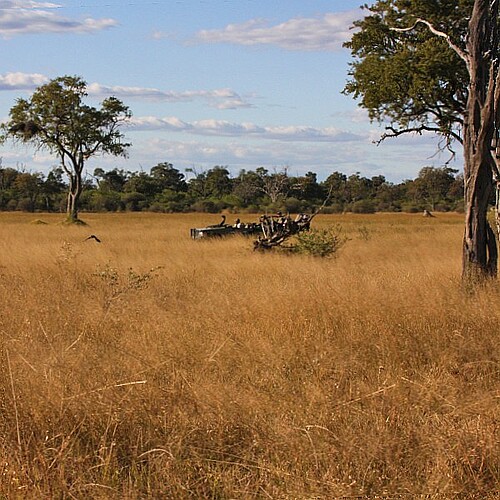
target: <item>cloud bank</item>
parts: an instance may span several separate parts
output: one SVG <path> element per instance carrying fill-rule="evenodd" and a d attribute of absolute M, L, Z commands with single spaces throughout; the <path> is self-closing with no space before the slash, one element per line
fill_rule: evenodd
<path fill-rule="evenodd" d="M 172 103 L 177 102 L 184 102 L 203 101 L 210 107 L 223 110 L 230 109 L 252 108 L 254 106 L 250 100 L 251 96 L 242 96 L 230 88 L 207 90 L 186 90 L 182 91 L 166 90 L 144 87 L 132 87 L 103 85 L 99 83 L 92 83 L 86 86 L 88 94 L 92 97 L 102 98 L 113 96 L 123 100 L 134 100 Z M 32 91 L 39 86 L 49 82 L 49 77 L 38 73 L 27 73 L 15 72 L 0 75 L 0 92 L 9 90 Z"/>
<path fill-rule="evenodd" d="M 98 83 L 92 83 L 87 86 L 88 94 L 93 97 L 102 98 L 114 96 L 125 101 L 131 100 L 140 101 L 169 102 L 168 103 L 203 101 L 210 107 L 222 110 L 233 109 L 250 108 L 254 106 L 249 100 L 250 96 L 245 97 L 240 95 L 232 89 L 228 88 L 209 90 L 166 91 L 154 88 L 122 86 L 109 86 Z M 0 74 L 0 91 L 18 90 L 23 91 L 34 91 L 38 86 L 48 83 L 49 79 L 46 75 L 35 73 L 10 72 L 5 74 Z"/>
<path fill-rule="evenodd" d="M 281 126 L 277 127 L 261 126 L 249 122 L 239 123 L 212 119 L 189 122 L 184 121 L 176 117 L 169 117 L 161 118 L 150 116 L 144 117 L 133 117 L 129 123 L 130 131 L 153 131 L 162 130 L 172 132 L 182 132 L 196 135 L 224 137 L 238 137 L 266 139 L 290 142 L 344 142 L 366 140 L 366 136 L 350 133 L 333 127 L 319 128 L 307 126 Z"/>
<path fill-rule="evenodd" d="M 36 73 L 29 74 L 18 72 L 12 72 L 4 75 L 0 75 L 0 91 L 21 90 L 33 90 L 39 86 L 48 83 L 49 79 L 44 75 Z"/>
<path fill-rule="evenodd" d="M 350 29 L 353 21 L 362 17 L 361 9 L 337 13 L 326 13 L 322 17 L 312 18 L 294 18 L 276 25 L 271 25 L 266 19 L 255 19 L 239 24 L 230 24 L 219 30 L 202 30 L 198 32 L 192 41 L 199 43 L 226 43 L 249 46 L 264 45 L 274 45 L 290 51 L 337 51 L 341 49 L 344 42 L 349 39 L 352 33 Z"/>
<path fill-rule="evenodd" d="M 103 30 L 117 25 L 117 21 L 109 18 L 98 19 L 88 18 L 81 20 L 72 20 L 59 15 L 56 10 L 61 8 L 61 5 L 47 2 L 43 2 L 19 0 L 0 0 L 0 36 L 7 38 L 18 35 L 29 34 L 54 33 L 77 33 L 81 34 L 90 33 Z"/>
<path fill-rule="evenodd" d="M 232 89 L 227 88 L 211 90 L 175 91 L 164 91 L 154 88 L 129 87 L 121 86 L 107 86 L 96 83 L 93 83 L 88 86 L 88 91 L 90 95 L 99 96 L 107 96 L 111 95 L 123 99 L 134 99 L 164 102 L 190 102 L 196 100 L 203 100 L 211 107 L 219 109 L 231 109 L 248 108 L 253 106 L 247 99 L 241 96 Z"/>

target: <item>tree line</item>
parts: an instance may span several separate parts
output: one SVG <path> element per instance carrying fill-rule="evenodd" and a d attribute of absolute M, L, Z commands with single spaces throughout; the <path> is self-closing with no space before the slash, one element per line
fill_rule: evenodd
<path fill-rule="evenodd" d="M 203 170 L 189 169 L 184 173 L 166 161 L 153 166 L 149 172 L 141 171 L 133 172 L 117 168 L 107 171 L 97 168 L 83 179 L 83 189 L 80 201 L 81 210 L 90 212 L 149 211 L 168 213 L 181 212 L 201 212 L 216 213 L 222 211 L 255 213 L 277 211 L 296 213 L 314 210 L 328 198 L 324 211 L 332 213 L 348 212 L 359 213 L 389 212 L 463 211 L 463 176 L 450 167 L 423 167 L 416 178 L 392 184 L 382 175 L 366 177 L 358 173 L 348 175 L 334 170 L 324 181 L 318 181 L 316 173 L 310 171 L 302 176 L 291 176 L 287 168 L 269 170 L 262 167 L 252 170 L 242 170 L 234 177 L 225 165 Z M 66 212 L 68 185 L 67 177 L 60 167 L 54 168 L 47 174 L 29 171 L 24 168 L 4 168 L 0 162 L 0 211 L 28 211 Z"/>

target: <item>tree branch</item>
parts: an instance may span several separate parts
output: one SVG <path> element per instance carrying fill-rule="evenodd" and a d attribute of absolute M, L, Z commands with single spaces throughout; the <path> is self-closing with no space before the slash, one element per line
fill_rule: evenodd
<path fill-rule="evenodd" d="M 426 125 L 422 125 L 414 127 L 409 127 L 402 129 L 397 129 L 392 126 L 385 127 L 386 130 L 391 131 L 382 135 L 380 139 L 374 142 L 379 146 L 386 138 L 393 138 L 408 133 L 416 133 L 420 135 L 424 132 L 435 132 L 440 133 L 444 132 L 438 127 L 433 127 Z M 453 138 L 462 144 L 462 139 L 456 132 L 450 131 L 448 134 Z"/>
<path fill-rule="evenodd" d="M 414 30 L 418 24 L 423 24 L 435 35 L 445 39 L 449 46 L 466 64 L 469 69 L 470 62 L 468 54 L 458 46 L 453 43 L 449 35 L 433 27 L 433 26 L 430 22 L 420 18 L 418 18 L 415 22 L 413 26 L 406 28 L 390 28 L 391 31 L 402 32 L 408 32 Z"/>
<path fill-rule="evenodd" d="M 311 222 L 313 218 L 317 215 L 324 209 L 331 198 L 334 190 L 334 185 L 332 184 L 331 183 L 328 193 L 321 206 L 316 209 L 309 219 L 309 222 Z"/>

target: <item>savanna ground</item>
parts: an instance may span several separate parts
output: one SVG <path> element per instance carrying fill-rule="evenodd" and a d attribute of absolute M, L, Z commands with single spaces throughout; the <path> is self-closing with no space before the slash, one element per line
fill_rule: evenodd
<path fill-rule="evenodd" d="M 82 214 L 88 227 L 61 226 L 61 215 L 0 214 L 0 498 L 138 498 L 298 499 L 356 497 L 494 498 L 500 488 L 500 287 L 497 281 L 470 295 L 459 286 L 463 215 L 441 215 L 427 220 L 420 215 L 318 216 L 312 226 L 322 228 L 339 223 L 350 240 L 334 259 L 252 252 L 252 241 L 241 237 L 212 241 L 190 241 L 188 228 L 220 221 L 216 215 Z M 84 240 L 92 232 L 103 241 Z M 37 217 L 48 224 L 33 223 Z"/>

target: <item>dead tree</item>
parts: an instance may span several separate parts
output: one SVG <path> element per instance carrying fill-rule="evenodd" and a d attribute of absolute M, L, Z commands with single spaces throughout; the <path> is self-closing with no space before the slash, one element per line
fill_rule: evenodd
<path fill-rule="evenodd" d="M 260 221 L 262 231 L 262 235 L 254 243 L 254 250 L 266 250 L 280 245 L 293 236 L 303 231 L 309 230 L 312 217 L 306 214 L 299 214 L 294 221 L 289 215 L 285 216 L 278 214 L 270 216 L 266 215 L 261 216 Z"/>
<path fill-rule="evenodd" d="M 258 239 L 254 241 L 254 250 L 266 250 L 281 245 L 288 239 L 301 232 L 309 230 L 313 218 L 322 211 L 330 199 L 333 191 L 333 185 L 327 196 L 320 207 L 311 215 L 305 214 L 298 214 L 294 221 L 289 215 L 283 216 L 280 211 L 275 215 L 263 215 L 260 219 L 262 234 Z"/>

